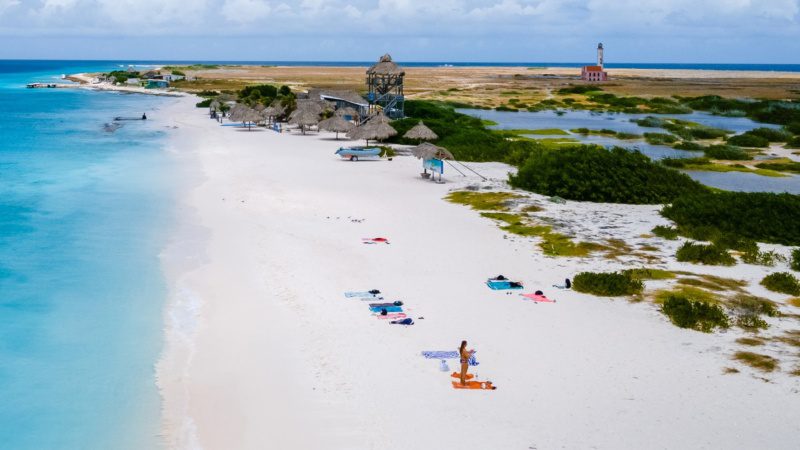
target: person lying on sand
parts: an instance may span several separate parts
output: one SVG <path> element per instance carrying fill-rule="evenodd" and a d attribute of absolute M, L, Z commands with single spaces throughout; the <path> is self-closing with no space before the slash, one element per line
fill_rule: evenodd
<path fill-rule="evenodd" d="M 463 340 L 459 349 L 459 353 L 461 366 L 460 375 L 460 382 L 462 386 L 466 384 L 466 378 L 469 364 L 469 360 L 472 355 L 475 351 L 466 349 L 467 341 Z"/>

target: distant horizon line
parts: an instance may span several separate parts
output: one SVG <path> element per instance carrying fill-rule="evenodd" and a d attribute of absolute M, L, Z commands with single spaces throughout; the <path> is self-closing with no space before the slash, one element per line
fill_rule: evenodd
<path fill-rule="evenodd" d="M 226 60 L 204 59 L 138 59 L 134 58 L 112 59 L 73 59 L 51 58 L 0 58 L 0 62 L 13 62 L 18 61 L 33 62 L 37 61 L 48 62 L 88 62 L 139 63 L 155 63 L 200 64 L 206 63 L 227 64 L 239 64 L 290 63 L 294 64 L 303 63 L 316 63 L 333 64 L 337 63 L 350 64 L 360 64 L 371 65 L 377 61 L 357 60 Z M 433 60 L 399 60 L 399 64 L 454 64 L 463 65 L 476 64 L 483 65 L 487 64 L 496 65 L 508 64 L 517 66 L 528 65 L 535 66 L 545 64 L 570 65 L 591 65 L 591 62 L 571 61 L 455 61 Z M 800 66 L 800 63 L 784 63 L 720 62 L 656 62 L 625 61 L 607 63 L 603 66 L 628 65 L 684 65 L 707 66 Z"/>

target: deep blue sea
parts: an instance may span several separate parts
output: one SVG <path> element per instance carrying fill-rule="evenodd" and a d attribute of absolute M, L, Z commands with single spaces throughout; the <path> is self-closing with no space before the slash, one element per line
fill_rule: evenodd
<path fill-rule="evenodd" d="M 149 61 L 126 60 L 114 61 L 64 61 L 48 60 L 44 61 L 34 60 L 0 60 L 0 66 L 11 67 L 18 66 L 27 70 L 31 68 L 42 71 L 53 70 L 58 70 L 75 73 L 89 70 L 78 70 L 85 67 L 102 68 L 109 70 L 130 65 L 149 66 L 159 66 L 173 64 L 220 64 L 253 65 L 310 66 L 354 67 L 369 67 L 376 61 L 177 61 L 171 60 Z M 740 64 L 668 63 L 612 63 L 605 63 L 606 68 L 661 69 L 685 69 L 708 70 L 800 72 L 800 64 Z M 592 60 L 581 62 L 464 62 L 430 61 L 421 62 L 396 60 L 401 65 L 407 67 L 439 67 L 443 66 L 470 67 L 579 67 L 589 64 L 595 64 Z"/>
<path fill-rule="evenodd" d="M 70 89 L 24 89 L 25 82 L 54 80 L 60 73 L 113 69 L 114 63 L 0 61 L 0 449 L 159 449 L 160 401 L 154 380 L 154 368 L 162 347 L 162 311 L 167 293 L 158 258 L 173 220 L 171 213 L 174 196 L 173 162 L 163 149 L 167 132 L 150 121 L 130 122 L 112 133 L 103 126 L 117 115 L 158 115 L 158 109 L 170 99 Z"/>

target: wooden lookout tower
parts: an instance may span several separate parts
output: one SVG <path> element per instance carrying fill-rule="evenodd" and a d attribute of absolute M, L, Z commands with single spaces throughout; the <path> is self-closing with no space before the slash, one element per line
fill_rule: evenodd
<path fill-rule="evenodd" d="M 370 104 L 370 112 L 373 113 L 379 111 L 391 118 L 400 118 L 404 117 L 404 97 L 403 88 L 405 71 L 393 61 L 389 54 L 385 54 L 378 62 L 367 70 L 368 100 Z"/>

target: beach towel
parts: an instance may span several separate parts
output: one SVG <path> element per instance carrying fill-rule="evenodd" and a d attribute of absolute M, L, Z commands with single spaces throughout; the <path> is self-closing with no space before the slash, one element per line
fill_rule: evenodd
<path fill-rule="evenodd" d="M 463 385 L 458 381 L 452 381 L 453 387 L 457 389 L 482 390 L 495 390 L 497 386 L 493 386 L 491 381 L 467 381 L 465 385 Z"/>
<path fill-rule="evenodd" d="M 390 313 L 386 315 L 374 315 L 379 319 L 385 320 L 389 319 L 393 320 L 398 319 L 403 319 L 407 317 L 408 316 L 404 313 Z"/>
<path fill-rule="evenodd" d="M 362 238 L 363 243 L 368 244 L 373 244 L 382 243 L 389 244 L 389 240 L 386 238 L 381 237 L 378 237 L 374 238 Z"/>
<path fill-rule="evenodd" d="M 535 302 L 555 303 L 556 301 L 552 299 L 550 299 L 545 296 L 541 294 L 520 294 L 521 296 L 529 299 L 534 301 Z"/>
<path fill-rule="evenodd" d="M 460 379 L 460 374 L 457 372 L 453 372 L 451 375 L 451 377 L 458 379 Z M 474 378 L 475 374 L 471 374 L 467 373 L 465 378 L 467 379 L 465 380 L 470 380 Z"/>
<path fill-rule="evenodd" d="M 385 309 L 387 312 L 392 313 L 396 313 L 403 312 L 403 311 L 402 307 L 398 306 L 388 306 L 384 307 L 370 307 L 371 312 L 380 313 Z"/>
<path fill-rule="evenodd" d="M 421 355 L 427 359 L 460 359 L 458 351 L 421 351 Z M 468 364 L 471 366 L 475 366 L 479 365 L 473 353 L 468 360 Z"/>
<path fill-rule="evenodd" d="M 369 306 L 371 308 L 395 307 L 398 307 L 403 305 L 404 304 L 400 301 L 394 301 L 396 302 L 388 303 L 370 303 Z"/>
<path fill-rule="evenodd" d="M 489 288 L 493 290 L 519 290 L 523 289 L 522 283 L 516 282 L 506 281 L 492 280 L 488 280 L 486 283 Z M 511 284 L 515 283 L 519 285 Z"/>
<path fill-rule="evenodd" d="M 413 325 L 414 323 L 413 319 L 409 318 L 402 318 L 404 319 L 394 320 L 389 323 L 391 324 L 404 325 L 408 326 L 409 325 Z"/>
<path fill-rule="evenodd" d="M 344 293 L 345 297 L 349 298 L 358 297 L 369 297 L 374 298 L 381 292 L 379 291 L 375 291 L 378 293 L 374 294 L 370 291 L 352 291 L 350 292 L 346 292 Z"/>

